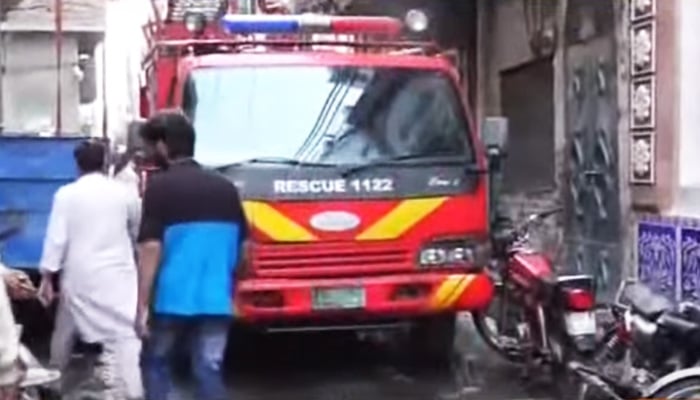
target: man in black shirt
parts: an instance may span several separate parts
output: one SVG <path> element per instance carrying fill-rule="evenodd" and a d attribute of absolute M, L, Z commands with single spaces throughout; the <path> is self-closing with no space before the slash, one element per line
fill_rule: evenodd
<path fill-rule="evenodd" d="M 169 400 L 170 385 L 168 359 L 176 338 L 181 334 L 188 333 L 193 341 L 192 360 L 198 382 L 198 400 L 222 400 L 228 398 L 221 378 L 221 365 L 232 314 L 232 295 L 234 287 L 234 273 L 247 232 L 246 223 L 239 195 L 234 185 L 223 177 L 205 170 L 193 160 L 195 141 L 194 128 L 184 115 L 176 111 L 168 111 L 157 114 L 146 122 L 141 131 L 144 140 L 162 161 L 167 161 L 167 168 L 150 178 L 144 194 L 142 218 L 139 236 L 139 295 L 136 330 L 145 339 L 143 359 L 144 380 L 148 400 Z"/>

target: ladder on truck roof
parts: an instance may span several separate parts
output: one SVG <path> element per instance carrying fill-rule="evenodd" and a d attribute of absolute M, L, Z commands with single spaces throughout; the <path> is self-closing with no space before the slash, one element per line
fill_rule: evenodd
<path fill-rule="evenodd" d="M 216 21 L 227 13 L 235 12 L 238 2 L 234 0 L 150 0 L 151 6 L 151 15 L 148 21 L 142 29 L 146 37 L 147 45 L 151 48 L 157 41 L 167 39 L 173 36 L 183 36 L 177 34 L 184 29 L 185 16 L 190 13 L 202 14 L 211 23 Z"/>
<path fill-rule="evenodd" d="M 187 31 L 185 24 L 185 16 L 189 13 L 199 13 L 205 16 L 209 22 L 210 27 L 206 33 L 206 39 L 198 38 L 196 42 L 213 39 L 225 39 L 226 37 L 218 28 L 218 24 L 212 22 L 217 21 L 220 17 L 234 9 L 236 1 L 226 0 L 150 0 L 151 10 L 148 20 L 142 27 L 145 43 L 148 50 L 142 61 L 142 69 L 147 69 L 157 55 L 158 48 L 164 45 L 178 47 L 178 42 L 184 40 L 192 40 L 191 36 Z"/>
<path fill-rule="evenodd" d="M 231 2 L 227 0 L 168 0 L 168 6 L 167 15 L 165 16 L 166 20 L 179 21 L 183 21 L 186 13 L 200 13 L 204 15 L 210 20 L 214 20 L 230 10 L 234 2 Z"/>

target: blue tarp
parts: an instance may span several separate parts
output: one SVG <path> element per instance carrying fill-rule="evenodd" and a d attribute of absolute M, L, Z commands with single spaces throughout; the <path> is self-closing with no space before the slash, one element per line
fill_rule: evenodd
<path fill-rule="evenodd" d="M 0 256 L 4 264 L 12 267 L 33 269 L 37 267 L 41 254 L 41 249 L 53 195 L 59 187 L 73 180 L 77 174 L 73 158 L 73 150 L 82 137 L 52 138 L 0 136 L 0 230 L 18 216 L 21 224 L 20 233 L 4 243 L 0 244 Z"/>

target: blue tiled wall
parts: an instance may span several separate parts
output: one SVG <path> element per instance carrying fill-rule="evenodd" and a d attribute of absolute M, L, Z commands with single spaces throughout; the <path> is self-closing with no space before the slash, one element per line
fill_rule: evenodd
<path fill-rule="evenodd" d="M 680 233 L 681 258 L 680 269 L 680 297 L 685 300 L 700 301 L 700 227 L 690 228 L 692 227 L 682 227 Z"/>
<path fill-rule="evenodd" d="M 652 287 L 657 293 L 661 293 L 674 300 L 683 300 L 700 301 L 700 221 L 677 218 L 645 219 L 637 225 L 637 270 L 639 279 Z"/>

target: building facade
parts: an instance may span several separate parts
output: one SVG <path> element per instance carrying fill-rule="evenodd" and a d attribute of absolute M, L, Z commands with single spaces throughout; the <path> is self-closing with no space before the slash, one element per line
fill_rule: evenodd
<path fill-rule="evenodd" d="M 596 277 L 601 295 L 609 297 L 613 295 L 622 277 L 630 273 L 629 263 L 634 258 L 633 243 L 627 228 L 631 217 L 630 197 L 631 187 L 628 180 L 629 129 L 626 122 L 628 91 L 626 16 L 627 3 L 623 0 L 478 0 L 478 119 L 493 115 L 508 117 L 510 124 L 510 150 L 505 165 L 503 202 L 516 220 L 531 212 L 561 206 L 565 210 L 540 233 L 541 245 L 552 257 L 560 270 L 575 273 L 591 273 Z"/>
<path fill-rule="evenodd" d="M 551 243 L 560 249 L 562 269 L 595 273 L 604 294 L 611 295 L 623 277 L 636 276 L 671 299 L 700 301 L 700 169 L 694 153 L 700 146 L 700 114 L 694 106 L 700 90 L 700 49 L 694 39 L 694 24 L 700 16 L 700 2 L 693 0 L 479 0 L 479 109 L 481 115 L 505 115 L 511 122 L 512 153 L 506 173 L 508 208 L 516 215 L 555 204 L 564 204 L 566 215 L 552 227 Z"/>
<path fill-rule="evenodd" d="M 697 71 L 700 66 L 700 50 L 694 36 L 694 25 L 700 15 L 700 3 L 692 0 L 635 0 L 629 14 L 629 31 L 634 71 L 631 80 L 631 159 L 632 207 L 635 212 L 636 264 L 639 277 L 653 286 L 657 291 L 677 300 L 700 301 L 700 168 L 695 153 L 700 147 L 700 114 L 697 110 L 696 101 L 700 88 Z"/>
<path fill-rule="evenodd" d="M 85 0 L 63 0 L 61 9 L 62 33 L 60 43 L 60 69 L 58 60 L 56 28 L 56 3 L 52 0 L 3 0 L 0 10 L 0 126 L 5 134 L 52 135 L 59 131 L 63 135 L 92 134 L 96 135 L 101 132 L 104 106 L 101 81 L 103 60 L 102 45 L 105 21 L 104 2 Z M 59 124 L 59 92 L 60 96 L 60 129 Z"/>
<path fill-rule="evenodd" d="M 447 48 L 459 50 L 458 58 L 469 102 L 475 111 L 477 124 L 488 116 L 505 116 L 510 120 L 511 148 L 505 169 L 504 207 L 517 219 L 532 211 L 563 205 L 566 211 L 539 234 L 541 244 L 565 271 L 594 273 L 603 294 L 611 296 L 624 276 L 637 276 L 671 298 L 700 300 L 700 169 L 696 164 L 694 151 L 700 147 L 700 114 L 694 105 L 700 91 L 700 48 L 693 41 L 693 23 L 700 18 L 700 0 L 472 0 L 457 2 L 445 0 L 395 0 L 383 2 L 364 0 L 342 0 L 342 9 L 349 13 L 403 16 L 410 8 L 426 9 L 432 20 L 429 34 Z M 115 138 L 136 113 L 139 62 L 143 49 L 134 47 L 142 21 L 131 17 L 150 3 L 145 0 L 64 0 L 63 57 L 60 78 L 63 132 L 95 134 L 106 131 Z M 57 81 L 54 2 L 50 0 L 2 0 L 0 12 L 0 122 L 5 132 L 50 133 L 56 130 Z M 240 2 L 241 9 L 254 7 L 252 1 Z"/>

